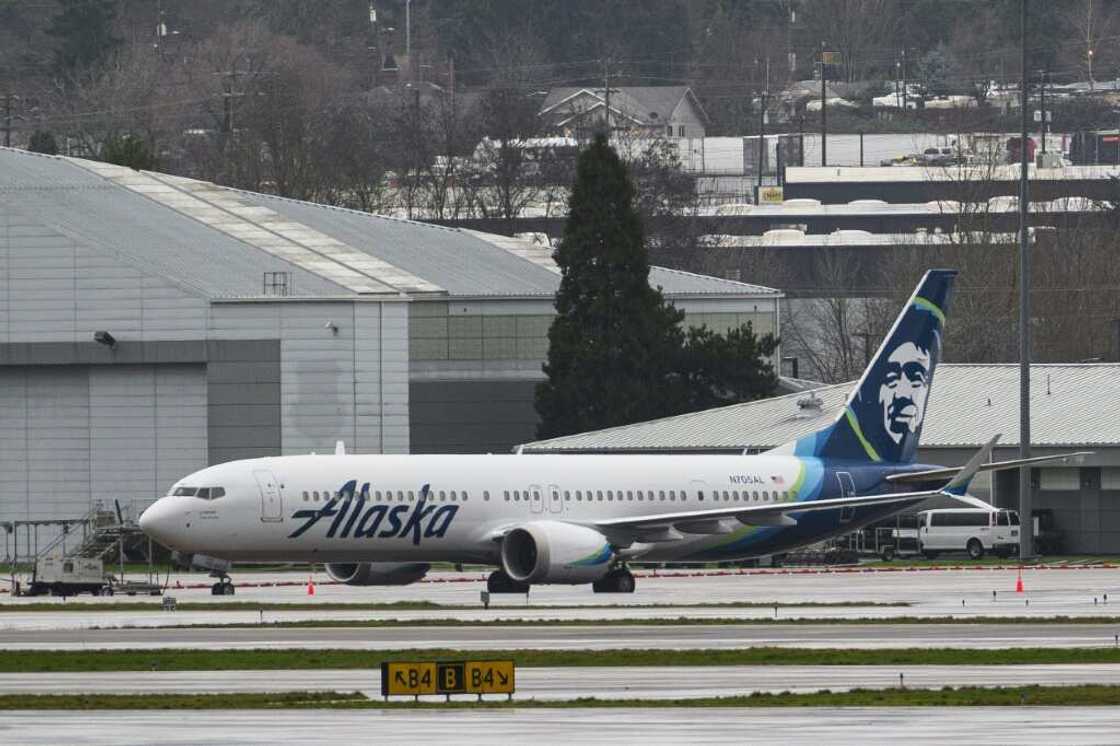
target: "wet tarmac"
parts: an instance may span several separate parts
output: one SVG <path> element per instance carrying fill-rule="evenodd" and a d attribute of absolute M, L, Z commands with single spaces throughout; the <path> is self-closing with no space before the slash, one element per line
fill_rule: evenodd
<path fill-rule="evenodd" d="M 6 711 L 0 719 L 0 742 L 39 746 L 67 743 L 75 746 L 241 744 L 435 743 L 486 744 L 522 742 L 529 736 L 534 744 L 655 744 L 764 742 L 811 746 L 822 744 L 876 744 L 1013 743 L 1019 746 L 1049 746 L 1057 744 L 1115 743 L 1120 721 L 1120 709 L 1107 707 L 825 708 L 685 708 L 663 707 L 606 709 L 414 710 L 193 711 L 189 712 L 123 711 L 107 712 Z"/>

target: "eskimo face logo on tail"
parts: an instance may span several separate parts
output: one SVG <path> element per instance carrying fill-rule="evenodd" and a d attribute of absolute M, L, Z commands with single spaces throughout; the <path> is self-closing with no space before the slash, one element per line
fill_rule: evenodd
<path fill-rule="evenodd" d="M 360 539 L 411 539 L 412 545 L 419 545 L 423 539 L 444 537 L 459 509 L 459 505 L 441 505 L 429 504 L 430 485 L 426 484 L 421 488 L 418 502 L 406 504 L 373 504 L 368 506 L 370 483 L 364 483 L 358 492 L 356 480 L 350 480 L 340 489 L 337 496 L 320 508 L 298 510 L 293 515 L 293 519 L 305 521 L 287 537 L 298 538 L 320 522 L 327 526 L 326 519 L 331 518 L 324 538 L 333 539 L 355 538 Z"/>
<path fill-rule="evenodd" d="M 930 352 L 912 342 L 906 342 L 895 349 L 887 359 L 886 369 L 879 388 L 879 402 L 883 411 L 883 426 L 887 436 L 897 444 L 901 443 L 905 436 L 916 432 L 922 425 L 929 390 Z"/>

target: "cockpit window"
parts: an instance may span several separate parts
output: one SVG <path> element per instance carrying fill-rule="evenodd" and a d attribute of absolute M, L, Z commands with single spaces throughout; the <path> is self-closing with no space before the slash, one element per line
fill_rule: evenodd
<path fill-rule="evenodd" d="M 175 489 L 172 494 L 175 496 L 193 496 L 207 500 L 215 500 L 225 496 L 226 492 L 223 487 L 205 487 L 201 488 L 185 486 L 182 486 Z"/>

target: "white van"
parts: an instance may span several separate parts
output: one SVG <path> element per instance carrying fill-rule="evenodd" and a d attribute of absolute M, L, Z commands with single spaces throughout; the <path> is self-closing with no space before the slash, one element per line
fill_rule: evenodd
<path fill-rule="evenodd" d="M 979 559 L 988 551 L 1000 556 L 1010 556 L 1018 553 L 1020 522 L 1018 512 L 1006 510 L 964 509 L 935 509 L 918 512 L 918 533 L 922 552 L 928 558 L 932 559 L 942 552 L 967 552 L 972 559 Z"/>

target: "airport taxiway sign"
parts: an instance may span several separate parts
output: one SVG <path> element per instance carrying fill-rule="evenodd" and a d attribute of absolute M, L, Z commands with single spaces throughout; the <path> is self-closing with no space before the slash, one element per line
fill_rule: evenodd
<path fill-rule="evenodd" d="M 480 661 L 441 662 L 427 661 L 394 661 L 381 663 L 381 692 L 383 696 L 402 695 L 410 696 L 464 694 L 513 694 L 515 685 L 515 666 L 512 660 L 486 660 Z"/>

